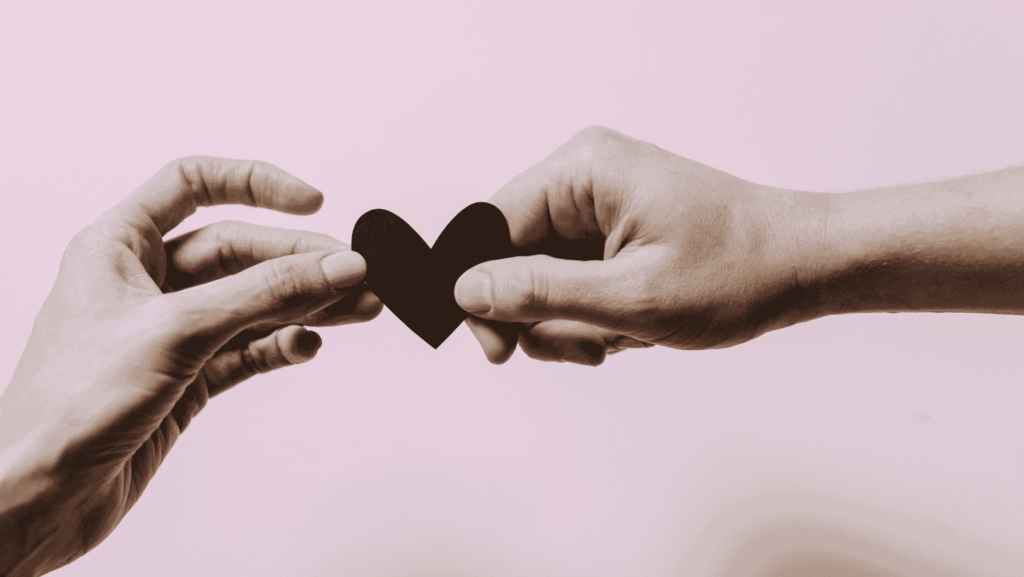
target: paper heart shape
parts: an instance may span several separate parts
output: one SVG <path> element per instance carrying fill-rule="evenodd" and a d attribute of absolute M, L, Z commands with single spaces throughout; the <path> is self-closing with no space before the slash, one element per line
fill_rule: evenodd
<path fill-rule="evenodd" d="M 357 220 L 352 235 L 352 250 L 362 255 L 368 265 L 364 282 L 403 323 L 435 349 L 469 316 L 457 303 L 454 297 L 454 284 L 465 271 L 482 262 L 514 256 L 507 222 L 501 211 L 492 204 L 480 202 L 469 205 L 451 220 L 431 248 L 412 227 L 392 212 L 381 209 L 370 210 Z"/>

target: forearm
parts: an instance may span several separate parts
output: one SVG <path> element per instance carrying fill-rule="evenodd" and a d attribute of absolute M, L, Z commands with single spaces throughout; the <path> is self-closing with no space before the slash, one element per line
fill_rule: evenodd
<path fill-rule="evenodd" d="M 0 472 L 0 575 L 32 577 L 56 568 L 64 563 L 53 558 L 55 537 L 59 537 L 61 523 L 55 518 L 53 503 L 53 488 L 43 476 L 30 471 L 25 472 L 8 470 Z"/>
<path fill-rule="evenodd" d="M 816 296 L 822 314 L 881 311 L 949 311 L 1024 314 L 1024 165 L 998 171 L 933 182 L 896 186 L 827 196 L 820 256 L 816 265 Z"/>
<path fill-rule="evenodd" d="M 81 536 L 77 532 L 81 491 L 68 483 L 67 475 L 59 475 L 61 455 L 67 453 L 68 443 L 57 434 L 50 433 L 48 428 L 40 426 L 41 418 L 27 424 L 19 415 L 27 412 L 24 407 L 11 402 L 18 383 L 12 383 L 4 398 L 0 399 L 0 576 L 35 576 L 58 568 L 77 556 L 76 550 L 81 550 Z"/>

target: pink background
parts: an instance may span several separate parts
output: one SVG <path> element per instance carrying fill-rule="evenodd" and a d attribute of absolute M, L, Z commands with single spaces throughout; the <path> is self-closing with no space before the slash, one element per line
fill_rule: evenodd
<path fill-rule="evenodd" d="M 601 369 L 537 363 L 519 353 L 503 368 L 488 365 L 464 326 L 436 353 L 386 312 L 370 325 L 323 330 L 324 346 L 317 361 L 256 379 L 213 401 L 184 435 L 138 505 L 100 548 L 56 574 L 71 576 L 267 575 L 455 576 L 606 575 L 761 577 L 933 575 L 980 576 L 1024 574 L 1024 392 L 1021 364 L 1024 323 L 1017 317 L 954 315 L 859 315 L 818 320 L 721 352 L 634 351 L 611 358 Z M 5 271 L 0 366 L 10 376 L 69 238 L 172 158 L 193 153 L 264 159 L 323 189 L 328 201 L 315 217 L 293 217 L 234 207 L 205 210 L 184 225 L 188 229 L 226 218 L 324 231 L 346 240 L 358 215 L 379 206 L 402 213 L 431 243 L 450 217 L 470 202 L 481 200 L 588 124 L 603 124 L 753 181 L 808 190 L 839 191 L 985 170 L 1024 161 L 1024 3 L 977 2 L 571 3 L 321 4 L 180 2 L 166 3 L 8 3 L 0 12 L 0 172 L 3 176 L 0 270 Z"/>

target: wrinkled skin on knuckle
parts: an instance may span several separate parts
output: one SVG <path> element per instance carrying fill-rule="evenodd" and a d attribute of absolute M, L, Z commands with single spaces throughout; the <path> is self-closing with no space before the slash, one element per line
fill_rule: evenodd
<path fill-rule="evenodd" d="M 545 186 L 553 226 L 558 234 L 567 239 L 580 239 L 595 238 L 606 232 L 601 230 L 601 221 L 595 188 L 600 180 L 610 180 L 601 176 L 609 171 L 609 165 L 619 164 L 613 159 L 628 156 L 627 150 L 636 141 L 616 131 L 600 126 L 591 126 L 580 131 L 542 162 L 548 181 Z"/>
<path fill-rule="evenodd" d="M 247 180 L 251 183 L 257 182 L 261 185 L 267 185 L 272 184 L 272 181 L 279 180 L 278 176 L 274 171 L 270 170 L 270 165 L 264 161 L 258 160 L 249 161 L 247 168 L 248 172 Z"/>
<path fill-rule="evenodd" d="M 547 176 L 544 185 L 546 192 L 547 209 L 554 232 L 565 239 L 579 239 L 592 237 L 598 228 L 593 208 L 593 189 L 591 171 L 593 152 L 590 148 L 574 146 L 560 152 L 544 161 L 544 172 Z"/>
<path fill-rule="evenodd" d="M 269 197 L 274 195 L 275 191 L 279 190 L 283 175 L 268 163 L 260 160 L 253 160 L 242 164 L 239 172 L 248 171 L 244 173 L 244 188 L 255 207 L 263 205 L 253 192 L 254 187 L 263 190 L 265 195 Z M 276 199 L 270 198 L 270 203 L 275 205 Z"/>
<path fill-rule="evenodd" d="M 197 206 L 209 206 L 213 204 L 207 184 L 207 174 L 208 170 L 203 167 L 216 167 L 215 158 L 202 156 L 186 156 L 174 160 L 165 165 L 161 172 L 176 173 L 180 179 L 193 194 L 187 196 L 195 203 L 190 207 L 189 214 L 193 212 Z"/>
<path fill-rule="evenodd" d="M 516 267 L 510 273 L 502 277 L 502 281 L 491 289 L 496 292 L 495 299 L 496 306 L 501 307 L 501 312 L 520 318 L 534 318 L 543 312 L 547 303 L 549 286 L 545 276 L 531 267 Z"/>
<path fill-rule="evenodd" d="M 229 274 L 235 274 L 252 264 L 241 256 L 236 250 L 236 243 L 241 242 L 247 232 L 240 221 L 224 221 L 211 226 L 212 241 L 217 251 L 217 265 L 222 272 Z"/>
<path fill-rule="evenodd" d="M 282 365 L 287 363 L 280 351 L 276 343 L 273 347 L 267 348 L 258 346 L 253 342 L 240 352 L 243 365 L 247 373 L 254 374 L 263 374 L 268 373 Z"/>
<path fill-rule="evenodd" d="M 286 310 L 300 308 L 307 304 L 309 299 L 304 290 L 308 281 L 304 278 L 305 273 L 292 263 L 285 260 L 280 260 L 269 265 L 257 269 L 257 282 L 260 289 L 260 293 L 269 305 L 268 309 L 282 312 Z"/>
<path fill-rule="evenodd" d="M 306 232 L 296 241 L 293 252 L 298 253 L 315 252 L 325 250 L 350 250 L 351 248 L 349 244 L 335 238 L 328 234 L 316 232 Z"/>

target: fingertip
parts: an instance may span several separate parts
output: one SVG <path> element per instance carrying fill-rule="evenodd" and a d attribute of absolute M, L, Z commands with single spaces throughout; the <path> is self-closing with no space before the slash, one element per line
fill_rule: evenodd
<path fill-rule="evenodd" d="M 383 310 L 384 306 L 381 300 L 372 291 L 363 291 L 360 295 L 354 307 L 353 314 L 360 322 L 364 322 L 372 320 L 379 316 Z"/>
<path fill-rule="evenodd" d="M 600 366 L 604 361 L 606 357 L 606 348 L 603 342 L 599 343 L 595 341 L 583 341 L 576 343 L 581 353 L 574 355 L 568 356 L 565 361 L 588 366 Z"/>
<path fill-rule="evenodd" d="M 480 345 L 487 359 L 491 364 L 500 365 L 508 361 L 515 351 L 518 334 L 518 329 L 508 323 L 488 323 L 480 319 L 471 316 L 465 321 Z"/>
<path fill-rule="evenodd" d="M 484 271 L 474 268 L 463 273 L 456 282 L 454 290 L 454 295 L 458 305 L 471 314 L 483 314 L 489 312 L 492 306 L 491 276 Z"/>
<path fill-rule="evenodd" d="M 593 350 L 585 350 L 582 352 L 574 354 L 570 354 L 559 360 L 565 362 L 586 366 L 596 367 L 601 365 L 608 356 L 603 347 L 600 352 Z M 589 349 L 585 346 L 581 346 L 580 349 Z"/>
<path fill-rule="evenodd" d="M 586 355 L 576 355 L 562 359 L 566 362 L 583 366 L 588 366 L 595 367 L 600 366 L 603 362 L 603 358 L 599 359 Z"/>
<path fill-rule="evenodd" d="M 577 321 L 556 320 L 538 323 L 523 333 L 520 343 L 525 353 L 532 358 L 543 361 L 568 362 L 589 366 L 597 366 L 603 363 L 606 357 L 605 339 L 596 327 Z"/>
<path fill-rule="evenodd" d="M 303 212 L 299 213 L 301 215 L 309 215 L 317 213 L 322 207 L 325 201 L 323 193 L 316 189 L 312 189 L 312 193 L 309 198 L 306 205 L 302 207 Z"/>
<path fill-rule="evenodd" d="M 299 215 L 309 215 L 318 212 L 323 206 L 325 199 L 324 195 L 321 191 L 288 172 L 271 164 L 257 161 L 253 169 L 253 179 L 255 180 L 260 170 L 265 171 L 267 177 L 266 181 L 271 191 L 276 189 L 278 193 L 269 195 L 274 206 L 268 207 L 288 213 Z M 276 175 L 276 188 L 272 183 Z"/>
<path fill-rule="evenodd" d="M 322 340 L 319 334 L 297 325 L 293 325 L 277 330 L 278 347 L 281 357 L 289 364 L 295 365 L 304 363 L 313 359 L 322 345 Z"/>
<path fill-rule="evenodd" d="M 324 196 L 319 192 L 314 189 L 310 189 L 299 195 L 293 195 L 288 198 L 283 205 L 274 208 L 286 213 L 303 216 L 314 214 L 320 210 L 324 202 Z"/>
<path fill-rule="evenodd" d="M 321 347 L 323 343 L 322 338 L 319 334 L 313 331 L 305 330 L 296 338 L 296 348 L 298 352 L 308 359 L 314 358 Z"/>

